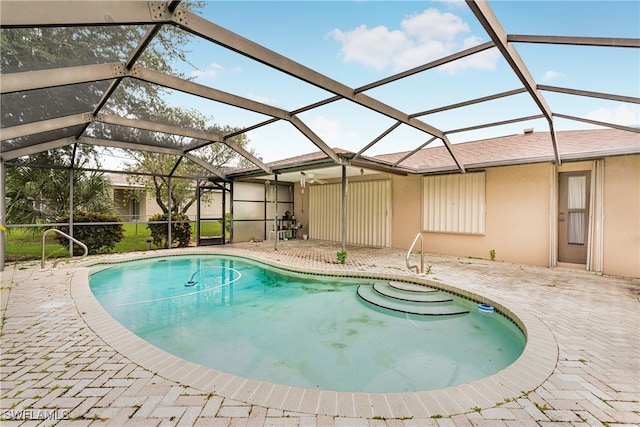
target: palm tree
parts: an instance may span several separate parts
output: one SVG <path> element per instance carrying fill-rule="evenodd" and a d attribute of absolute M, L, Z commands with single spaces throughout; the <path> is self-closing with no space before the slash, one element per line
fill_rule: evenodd
<path fill-rule="evenodd" d="M 108 213 L 114 213 L 113 202 L 110 191 L 111 181 L 101 172 L 84 172 L 63 167 L 64 157 L 58 152 L 51 151 L 46 153 L 40 153 L 19 165 L 7 167 L 7 224 L 29 224 L 46 223 L 61 215 L 68 214 L 70 210 L 70 173 L 73 173 L 73 193 L 74 209 L 83 209 L 89 211 Z M 57 168 L 32 167 L 33 164 L 43 164 L 57 166 Z"/>

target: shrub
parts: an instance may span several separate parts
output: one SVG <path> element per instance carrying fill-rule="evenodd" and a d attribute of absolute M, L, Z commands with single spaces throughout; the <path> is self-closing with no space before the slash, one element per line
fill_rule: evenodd
<path fill-rule="evenodd" d="M 82 225 L 74 226 L 73 233 L 73 237 L 78 240 L 87 245 L 89 254 L 95 254 L 115 249 L 115 244 L 121 241 L 124 236 L 123 228 L 122 224 L 93 224 L 91 225 Z M 88 212 L 79 210 L 74 212 L 73 217 L 74 223 L 102 223 L 106 222 L 110 223 L 123 221 L 116 215 L 97 212 Z M 69 215 L 64 215 L 55 218 L 55 222 L 62 223 L 69 222 Z M 63 246 L 67 246 L 69 241 L 65 236 L 57 235 L 58 242 Z M 80 246 L 74 244 L 73 249 L 74 255 L 80 255 L 84 252 Z M 59 226 L 58 229 L 69 235 L 69 226 Z"/>
<path fill-rule="evenodd" d="M 172 247 L 177 243 L 176 247 L 188 247 L 191 237 L 191 227 L 188 215 L 173 212 L 172 215 L 171 233 Z M 166 248 L 168 236 L 167 229 L 168 214 L 164 213 L 160 214 L 156 214 L 149 218 L 149 222 L 165 222 L 163 223 L 148 224 L 147 228 L 151 230 L 151 236 L 153 243 L 156 247 Z"/>

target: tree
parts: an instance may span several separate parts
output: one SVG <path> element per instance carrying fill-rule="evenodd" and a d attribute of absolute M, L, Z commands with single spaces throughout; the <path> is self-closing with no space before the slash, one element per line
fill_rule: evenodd
<path fill-rule="evenodd" d="M 53 150 L 31 156 L 32 163 L 28 163 L 8 168 L 7 173 L 7 222 L 15 224 L 36 223 L 49 222 L 57 217 L 70 213 L 70 169 L 66 166 L 67 161 L 63 152 Z M 109 213 L 113 213 L 113 205 L 110 191 L 110 181 L 103 173 L 97 172 L 86 173 L 76 170 L 72 170 L 73 178 L 73 187 L 74 207 L 90 211 L 95 211 Z M 32 164 L 37 162 L 49 167 L 33 167 Z"/>
<path fill-rule="evenodd" d="M 0 70 L 2 74 L 124 61 L 137 46 L 146 29 L 139 26 L 81 26 L 77 27 L 48 27 L 0 29 Z M 60 116 L 91 111 L 111 82 L 107 81 L 19 93 L 2 95 L 2 127 L 7 127 Z M 176 71 L 173 65 L 176 61 L 188 62 L 186 58 L 189 34 L 172 26 L 166 26 L 155 37 L 136 63 L 149 68 L 178 77 L 185 78 L 183 74 Z M 139 111 L 147 111 L 155 105 L 164 89 L 156 85 L 125 78 L 102 111 L 112 113 L 124 112 L 130 114 Z M 181 7 L 196 11 L 204 6 L 204 2 L 197 0 L 181 2 Z"/>
<path fill-rule="evenodd" d="M 200 177 L 212 174 L 189 160 L 181 160 L 175 155 L 163 154 L 139 151 L 131 151 L 130 155 L 135 159 L 135 165 L 129 170 L 135 172 L 142 172 L 151 175 L 130 175 L 128 179 L 131 184 L 144 185 L 146 191 L 154 197 L 157 204 L 165 215 L 169 212 L 169 174 L 179 162 L 174 175 Z M 163 122 L 179 127 L 203 129 L 213 133 L 222 134 L 228 134 L 239 129 L 213 124 L 213 118 L 205 116 L 197 110 L 167 107 L 163 112 Z M 252 164 L 224 144 L 214 143 L 194 151 L 193 154 L 215 167 L 220 169 L 231 165 L 238 166 L 247 166 Z M 199 184 L 197 179 L 189 179 L 171 178 L 171 211 L 184 214 L 196 201 L 195 185 Z M 155 134 L 149 137 L 154 138 L 153 143 L 157 145 L 170 145 L 185 146 L 193 141 L 192 139 L 176 135 Z M 236 144 L 250 151 L 247 147 L 249 140 L 245 134 L 241 134 L 230 139 Z"/>
<path fill-rule="evenodd" d="M 87 26 L 79 27 L 0 28 L 0 74 L 124 61 L 137 46 L 146 29 L 139 26 Z M 100 166 L 99 157 L 93 149 L 81 149 L 71 154 L 77 147 L 68 147 L 47 152 L 24 156 L 18 162 L 18 167 L 7 167 L 8 220 L 20 222 L 50 219 L 69 210 L 68 169 L 92 161 L 95 168 Z M 6 128 L 79 113 L 91 113 L 111 82 L 105 81 L 9 94 L 4 94 L 0 99 L 0 114 L 2 118 L 2 127 Z M 102 108 L 103 112 L 147 119 L 158 116 L 157 111 L 162 112 L 167 104 L 161 99 L 165 90 L 159 86 L 131 79 L 123 79 L 117 89 Z M 172 26 L 166 26 L 156 36 L 137 61 L 137 64 L 165 73 L 184 78 L 173 66 L 174 61 L 185 61 L 190 34 Z M 94 173 L 85 174 L 75 171 L 74 176 L 74 198 L 78 200 L 77 206 L 92 210 L 110 210 L 100 195 L 106 194 L 109 182 L 103 175 Z M 84 129 L 84 134 L 106 139 L 117 137 L 118 127 L 96 125 Z M 82 127 L 57 130 L 36 138 L 41 141 L 56 139 L 75 135 Z M 4 151 L 33 144 L 31 137 L 2 141 Z M 203 7 L 204 1 L 184 1 L 180 7 L 196 10 Z M 85 189 L 94 197 L 80 200 Z M 52 169 L 26 167 L 35 163 Z"/>

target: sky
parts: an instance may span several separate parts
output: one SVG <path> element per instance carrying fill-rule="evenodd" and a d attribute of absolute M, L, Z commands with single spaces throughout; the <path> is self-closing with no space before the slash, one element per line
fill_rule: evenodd
<path fill-rule="evenodd" d="M 491 40 L 465 3 L 456 1 L 208 1 L 202 14 L 205 18 L 352 88 L 356 88 L 467 48 Z M 523 86 L 495 48 L 478 54 L 365 92 L 392 107 L 411 114 Z M 518 43 L 515 47 L 537 83 L 627 96 L 640 97 L 640 49 L 530 44 Z M 640 1 L 489 1 L 490 5 L 508 34 L 640 38 Z M 193 78 L 195 82 L 290 111 L 330 97 L 329 93 L 209 42 L 195 39 L 188 45 L 188 63 L 175 64 L 178 70 Z M 359 151 L 396 122 L 348 101 L 343 100 L 299 114 L 299 118 L 330 146 Z M 479 105 L 420 117 L 425 122 L 445 132 L 491 122 L 539 114 L 539 110 L 527 93 Z M 634 104 L 542 92 L 553 112 L 633 126 L 640 126 L 640 109 Z M 248 132 L 251 147 L 266 162 L 317 151 L 317 147 L 287 122 L 280 122 Z M 175 92 L 169 102 L 196 108 L 220 125 L 245 127 L 266 121 L 269 117 Z M 403 124 L 363 154 L 372 155 L 412 150 L 430 139 L 429 135 Z M 532 120 L 480 131 L 451 133 L 449 139 L 455 143 L 518 133 L 531 126 L 537 131 L 549 131 L 547 120 Z M 561 119 L 554 119 L 555 130 L 591 128 L 587 124 Z"/>

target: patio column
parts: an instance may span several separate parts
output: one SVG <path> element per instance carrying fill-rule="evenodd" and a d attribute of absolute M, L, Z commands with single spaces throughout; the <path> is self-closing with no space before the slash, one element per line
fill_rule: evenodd
<path fill-rule="evenodd" d="M 278 181 L 277 174 L 274 174 L 274 180 L 275 184 L 274 193 L 274 223 L 273 227 L 274 233 L 274 251 L 277 251 L 278 247 L 278 209 L 277 211 L 278 205 Z"/>
<path fill-rule="evenodd" d="M 342 164 L 342 194 L 341 211 L 342 209 L 341 216 L 341 247 L 342 252 L 346 252 L 346 205 L 347 187 L 346 166 Z"/>

